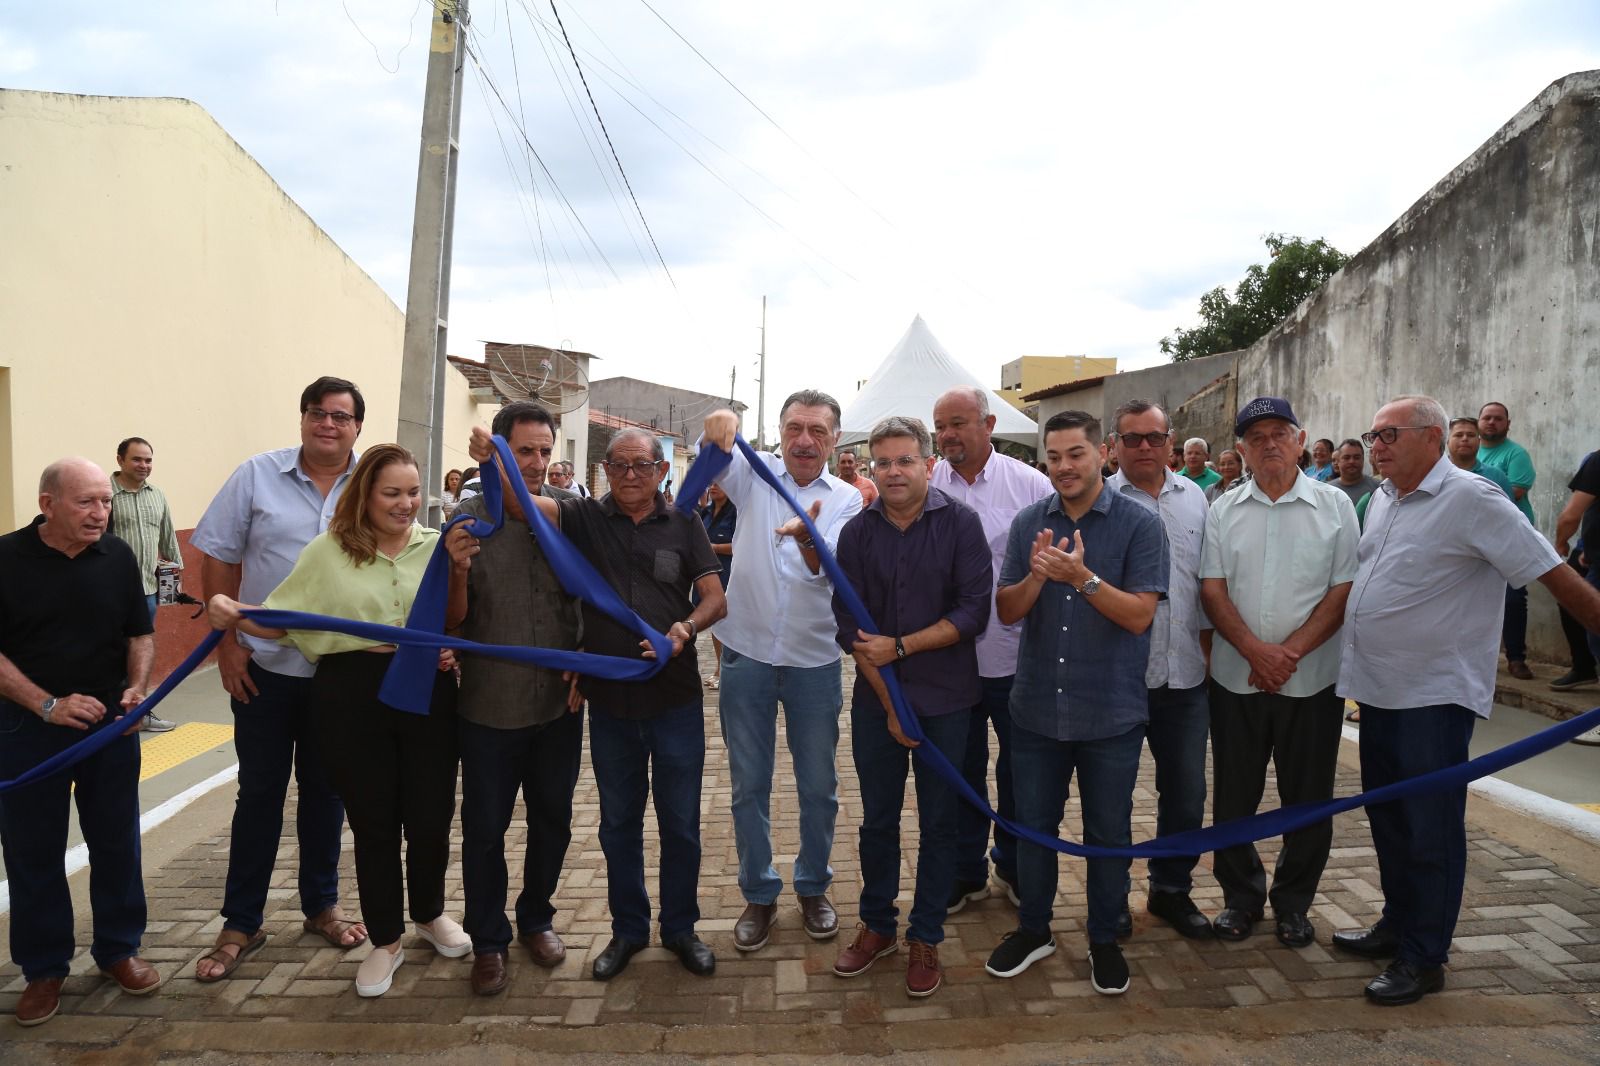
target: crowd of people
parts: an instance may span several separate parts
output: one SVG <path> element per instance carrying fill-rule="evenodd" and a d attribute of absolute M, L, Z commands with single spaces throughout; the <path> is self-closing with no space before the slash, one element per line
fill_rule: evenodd
<path fill-rule="evenodd" d="M 556 422 L 535 402 L 508 403 L 493 419 L 514 466 L 491 465 L 491 429 L 473 430 L 470 469 L 446 474 L 440 500 L 459 521 L 443 535 L 420 522 L 427 502 L 415 459 L 397 444 L 356 450 L 366 405 L 355 383 L 325 376 L 300 395 L 300 443 L 246 459 L 216 495 L 192 534 L 234 719 L 239 772 L 218 935 L 193 970 L 199 982 L 225 981 L 260 947 L 291 773 L 297 782 L 298 892 L 304 931 L 343 951 L 371 942 L 355 973 L 360 997 L 391 990 L 407 930 L 444 958 L 473 957 L 466 985 L 485 997 L 505 990 L 513 938 L 544 968 L 566 958 L 556 919 L 587 723 L 612 932 L 589 971 L 608 981 L 656 936 L 694 976 L 715 972 L 716 953 L 698 934 L 706 689 L 717 689 L 743 909 L 732 932 L 736 952 L 761 952 L 784 915 L 785 877 L 804 933 L 822 942 L 841 930 L 833 899 L 843 654 L 854 660 L 850 753 L 861 792 L 857 923 L 832 972 L 851 979 L 901 949 L 901 825 L 911 777 L 919 832 L 905 939 L 907 995 L 932 996 L 945 979 L 938 953 L 948 916 L 999 891 L 1016 910 L 1015 928 L 990 947 L 987 974 L 1010 979 L 1056 951 L 1057 837 L 1075 780 L 1087 846 L 1127 847 L 1143 752 L 1154 762 L 1158 836 L 1200 829 L 1209 793 L 1216 824 L 1257 812 L 1271 764 L 1284 805 L 1331 798 L 1345 701 L 1360 705 L 1362 784 L 1369 789 L 1465 761 L 1474 723 L 1490 713 L 1499 645 L 1525 676 L 1526 585 L 1541 581 L 1567 613 L 1574 668 L 1556 687 L 1592 683 L 1600 607 L 1600 451 L 1583 461 L 1550 545 L 1531 525 L 1532 464 L 1498 402 L 1453 421 L 1433 398 L 1403 395 L 1378 410 L 1360 438 L 1307 440 L 1289 399 L 1263 396 L 1243 406 L 1213 467 L 1205 439 L 1178 440 L 1161 405 L 1129 399 L 1109 419 L 1067 410 L 1044 423 L 1042 471 L 997 450 L 985 391 L 953 388 L 927 414 L 884 418 L 859 450 L 839 449 L 840 407 L 827 393 L 802 389 L 782 404 L 778 450 L 744 457 L 733 410 L 709 414 L 701 438 L 734 456 L 695 514 L 669 505 L 661 441 L 644 429 L 617 432 L 604 453 L 608 493 L 595 499 L 555 453 Z M 12 893 L 11 954 L 28 981 L 15 1015 L 30 1026 L 54 1016 L 76 943 L 62 855 L 74 796 L 92 865 L 93 962 L 130 995 L 156 991 L 161 975 L 138 955 L 146 920 L 138 825 L 139 742 L 119 719 L 149 691 L 157 567 L 182 564 L 147 440 L 127 439 L 112 477 L 84 458 L 54 462 L 40 477 L 40 517 L 0 540 L 0 776 L 9 779 L 98 729 L 124 732 L 96 755 L 0 799 L 0 833 Z M 1336 949 L 1391 962 L 1364 990 L 1376 1004 L 1408 1004 L 1441 987 L 1465 877 L 1464 787 L 1369 807 L 1385 902 L 1374 927 L 1332 933 Z M 1198 855 L 1150 859 L 1144 907 L 1186 938 L 1245 941 L 1262 921 L 1291 949 L 1317 941 L 1310 913 L 1332 842 L 1326 821 L 1286 834 L 1270 877 L 1253 843 L 1221 848 L 1213 867 L 1223 906 L 1210 916 L 1193 899 Z M 379 695 L 394 646 L 320 630 L 270 628 L 249 617 L 253 605 L 404 626 L 434 553 L 448 556 L 447 631 L 475 642 L 668 660 L 645 681 L 614 680 L 443 650 L 423 715 L 389 706 Z M 1129 988 L 1131 859 L 1114 854 L 1085 859 L 1085 944 L 1094 991 L 1114 996 Z M 597 606 L 567 593 L 535 529 L 552 523 L 631 610 L 667 641 L 656 647 Z M 771 819 L 781 707 L 798 812 L 799 848 L 787 872 L 775 862 Z M 912 749 L 935 747 L 1018 833 L 992 823 Z M 520 793 L 528 840 L 518 895 L 509 914 L 506 838 Z M 445 884 L 459 776 L 464 913 L 447 914 Z M 361 919 L 341 908 L 340 837 L 349 820 Z M 500 477 L 505 506 L 499 533 L 483 537 L 482 476 Z M 658 899 L 648 895 L 644 846 L 646 799 L 656 810 Z M 829 553 L 879 630 L 866 631 L 822 564 Z M 917 721 L 909 734 L 890 706 L 890 667 Z M 809 514 L 808 526 L 765 481 L 775 478 Z M 699 634 L 712 633 L 715 667 L 699 668 Z M 540 515 L 523 514 L 513 477 Z"/>

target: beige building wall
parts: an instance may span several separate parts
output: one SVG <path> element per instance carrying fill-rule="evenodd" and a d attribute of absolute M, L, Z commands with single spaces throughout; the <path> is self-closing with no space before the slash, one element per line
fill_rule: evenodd
<path fill-rule="evenodd" d="M 1021 398 L 1026 395 L 1075 381 L 1117 373 L 1117 361 L 1115 357 L 1100 358 L 1077 355 L 1060 356 L 1023 356 L 1001 366 L 1001 387 L 997 392 L 1019 410 L 1025 410 L 1032 405 Z"/>
<path fill-rule="evenodd" d="M 307 383 L 324 373 L 347 377 L 361 386 L 368 408 L 361 444 L 394 440 L 404 315 L 394 303 L 200 106 L 186 100 L 117 98 L 0 90 L 0 330 L 0 526 L 10 531 L 35 515 L 37 476 L 48 461 L 79 453 L 112 468 L 118 440 L 136 434 L 152 441 L 156 462 L 152 480 L 168 494 L 178 528 L 192 527 L 219 486 L 242 459 L 256 452 L 298 443 L 298 395 Z"/>

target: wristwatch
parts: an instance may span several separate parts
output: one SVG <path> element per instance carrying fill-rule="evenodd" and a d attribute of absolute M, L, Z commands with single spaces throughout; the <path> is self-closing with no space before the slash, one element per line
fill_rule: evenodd
<path fill-rule="evenodd" d="M 40 716 L 44 722 L 50 723 L 53 711 L 58 701 L 55 696 L 49 696 L 44 700 L 40 706 Z"/>
<path fill-rule="evenodd" d="M 900 637 L 896 637 L 894 643 L 897 659 L 902 659 L 906 658 L 908 653 Z"/>
<path fill-rule="evenodd" d="M 1079 590 L 1084 596 L 1092 596 L 1096 594 L 1103 583 L 1101 579 L 1098 575 L 1091 575 Z"/>

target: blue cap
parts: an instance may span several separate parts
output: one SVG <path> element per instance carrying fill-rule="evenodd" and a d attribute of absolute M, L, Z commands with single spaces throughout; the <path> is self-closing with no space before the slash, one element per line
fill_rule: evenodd
<path fill-rule="evenodd" d="M 1234 431 L 1236 437 L 1242 437 L 1250 426 L 1261 420 L 1276 419 L 1287 421 L 1298 428 L 1300 424 L 1288 400 L 1277 397 L 1259 397 L 1242 407 L 1236 418 Z"/>

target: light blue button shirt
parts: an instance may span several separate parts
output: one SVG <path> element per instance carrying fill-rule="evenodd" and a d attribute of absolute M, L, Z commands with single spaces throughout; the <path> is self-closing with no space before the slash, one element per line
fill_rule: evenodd
<path fill-rule="evenodd" d="M 345 472 L 338 477 L 326 498 L 300 466 L 299 446 L 261 453 L 247 460 L 236 469 L 208 507 L 189 539 L 192 547 L 224 563 L 241 565 L 240 601 L 259 605 L 288 576 L 304 547 L 328 526 L 341 493 L 360 457 L 353 452 Z M 310 677 L 316 669 L 297 649 L 240 634 L 238 639 L 252 650 L 252 658 L 261 667 L 283 675 Z"/>
<path fill-rule="evenodd" d="M 1199 574 L 1208 509 L 1204 490 L 1192 481 L 1164 469 L 1164 484 L 1157 499 L 1129 481 L 1121 469 L 1106 481 L 1107 488 L 1160 515 L 1171 560 L 1167 597 L 1158 601 L 1150 632 L 1151 642 L 1146 678 L 1148 688 L 1190 689 L 1205 683 L 1207 663 L 1200 642 L 1200 630 L 1212 628 L 1199 602 Z"/>

